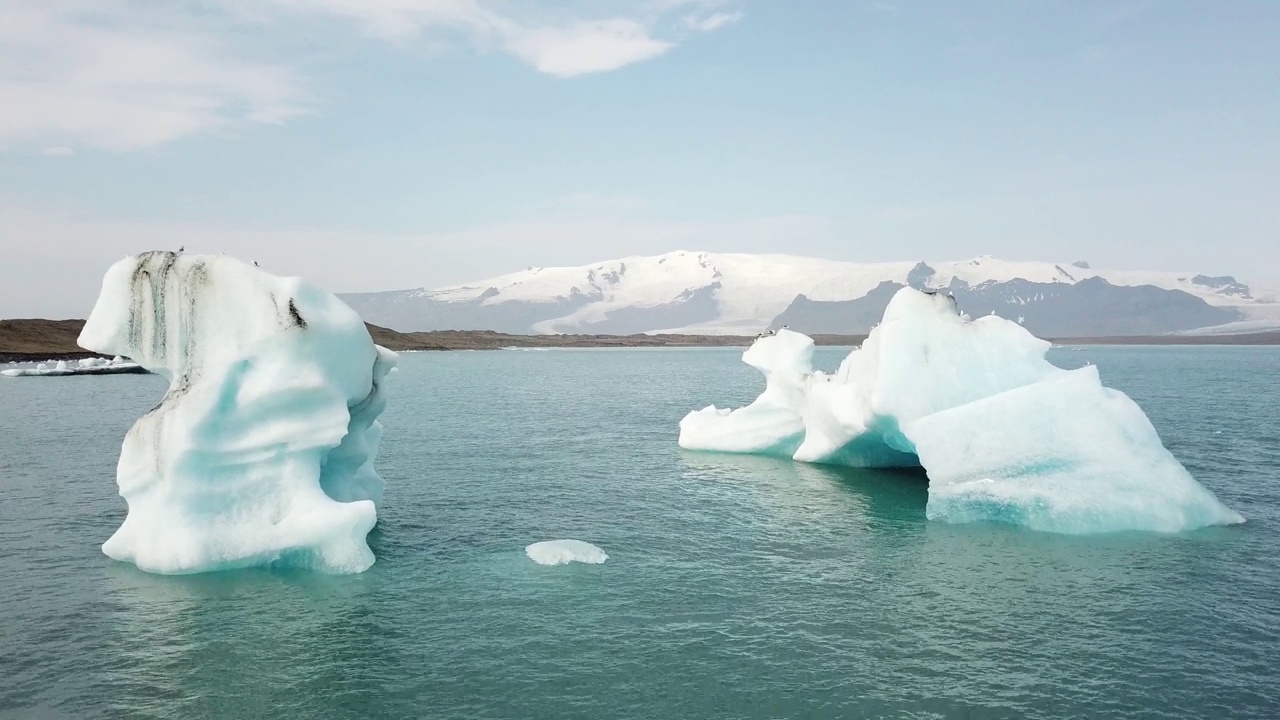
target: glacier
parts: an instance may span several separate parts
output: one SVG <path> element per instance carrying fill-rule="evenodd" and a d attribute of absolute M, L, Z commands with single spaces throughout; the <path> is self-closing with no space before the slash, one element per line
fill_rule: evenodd
<path fill-rule="evenodd" d="M 375 524 L 385 485 L 372 466 L 383 430 L 376 419 L 386 405 L 383 380 L 398 361 L 396 354 L 374 344 L 361 318 L 335 296 L 301 279 L 277 277 L 229 256 L 189 256 L 159 250 L 125 258 L 107 269 L 98 299 L 77 342 L 90 351 L 124 356 L 169 380 L 169 389 L 159 404 L 136 422 L 124 439 L 117 468 L 119 492 L 129 507 L 123 525 L 101 546 L 106 555 L 154 573 L 189 573 L 261 565 L 300 567 L 335 573 L 360 572 L 375 562 L 365 537 Z"/>
<path fill-rule="evenodd" d="M 1045 359 L 1050 343 L 1035 337 L 1016 323 L 993 315 L 970 320 L 947 295 L 902 288 L 892 297 L 881 322 L 831 375 L 812 368 L 813 340 L 786 328 L 758 339 L 743 355 L 743 361 L 764 373 L 767 388 L 754 403 L 732 411 L 712 406 L 689 413 L 680 423 L 679 446 L 690 450 L 783 455 L 799 461 L 865 467 L 923 467 L 929 478 L 928 519 L 944 522 L 996 521 L 1064 534 L 1138 530 L 1170 532 L 1245 521 L 1197 482 L 1163 445 L 1148 418 L 1130 397 L 1102 385 L 1095 366 L 1065 371 Z"/>
<path fill-rule="evenodd" d="M 660 255 L 623 257 L 574 267 L 531 267 L 508 274 L 447 287 L 341 295 L 370 322 L 404 332 L 479 328 L 519 334 L 561 333 L 754 335 L 764 328 L 786 324 L 813 332 L 862 334 L 898 287 L 951 288 L 1011 319 L 1024 316 L 1028 328 L 1056 336 L 1150 335 L 1249 319 L 1261 322 L 1255 329 L 1280 326 L 1280 291 L 1245 286 L 1231 277 L 1208 277 L 1192 272 L 1136 271 L 1094 268 L 1085 263 L 1008 261 L 986 255 L 962 260 L 923 259 L 880 263 L 857 263 L 779 254 L 716 253 L 678 250 Z"/>

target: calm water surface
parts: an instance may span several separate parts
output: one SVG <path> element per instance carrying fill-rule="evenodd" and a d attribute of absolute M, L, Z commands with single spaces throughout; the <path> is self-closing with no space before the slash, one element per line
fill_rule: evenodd
<path fill-rule="evenodd" d="M 1132 534 L 1070 537 L 993 525 L 946 526 L 924 520 L 927 481 L 920 475 L 823 468 L 782 461 L 681 452 L 675 445 L 677 421 L 691 408 L 749 403 L 762 381 L 728 349 L 405 354 L 394 384 L 380 466 L 389 488 L 372 543 L 378 563 L 354 577 L 268 569 L 179 577 L 152 576 L 107 559 L 98 548 L 125 516 L 113 477 L 123 433 L 164 393 L 160 378 L 138 376 L 0 380 L 0 718 L 251 718 L 482 717 L 486 718 L 1051 717 L 1277 717 L 1280 702 L 1280 348 L 1056 348 L 1050 357 L 1067 368 L 1095 362 L 1107 384 L 1126 391 L 1145 408 L 1173 453 L 1248 524 L 1176 535 Z M 523 557 L 525 544 L 564 536 L 595 542 L 611 555 L 602 566 L 541 567 Z M 818 364 L 834 369 L 844 351 L 822 349 Z"/>

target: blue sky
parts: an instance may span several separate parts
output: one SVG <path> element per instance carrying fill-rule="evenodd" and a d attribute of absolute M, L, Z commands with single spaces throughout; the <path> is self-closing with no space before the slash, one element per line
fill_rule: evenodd
<path fill-rule="evenodd" d="M 0 316 L 85 314 L 103 268 L 121 255 L 155 246 L 244 255 L 282 273 L 306 275 L 338 291 L 434 286 L 486 277 L 530 265 L 570 264 L 678 249 L 789 252 L 858 261 L 961 258 L 979 255 L 1237 275 L 1260 286 L 1280 287 L 1280 3 L 1151 0 L 919 2 L 692 0 L 524 0 L 211 0 L 157 4 L 134 0 L 8 0 L 0 12 Z"/>

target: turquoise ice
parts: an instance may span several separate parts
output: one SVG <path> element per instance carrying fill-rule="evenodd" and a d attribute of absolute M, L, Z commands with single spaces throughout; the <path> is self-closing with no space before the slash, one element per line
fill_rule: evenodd
<path fill-rule="evenodd" d="M 126 356 L 171 381 L 162 402 L 136 422 L 123 441 L 117 472 L 120 495 L 129 503 L 127 519 L 102 547 L 108 556 L 157 573 L 185 573 L 268 564 L 311 568 L 328 572 L 360 572 L 375 562 L 365 538 L 376 522 L 384 484 L 372 467 L 382 430 L 376 419 L 386 405 L 381 383 L 396 361 L 396 354 L 374 345 L 361 319 L 333 295 L 300 279 L 276 277 L 236 259 L 153 252 L 123 259 L 108 270 L 97 302 L 78 342 L 92 351 Z"/>
<path fill-rule="evenodd" d="M 1167 450 L 1142 410 L 1127 395 L 1102 386 L 1095 367 L 1062 370 L 1044 359 L 1051 343 L 1036 338 L 1016 323 L 990 315 L 973 321 L 957 312 L 950 297 L 904 288 L 891 300 L 882 321 L 832 375 L 812 370 L 813 340 L 785 329 L 758 339 L 742 358 L 765 374 L 767 390 L 751 405 L 733 411 L 712 407 L 690 413 L 680 422 L 680 446 L 688 449 L 775 455 L 780 450 L 799 461 L 866 467 L 923 466 L 930 479 L 927 517 L 943 522 L 1000 521 L 1047 531 L 1082 533 L 1128 530 L 1175 531 L 1244 521 L 1195 480 Z"/>

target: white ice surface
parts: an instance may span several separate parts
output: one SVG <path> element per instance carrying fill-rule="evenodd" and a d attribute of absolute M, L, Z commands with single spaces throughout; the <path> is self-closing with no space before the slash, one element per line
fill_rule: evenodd
<path fill-rule="evenodd" d="M 107 555 L 151 572 L 186 573 L 263 564 L 309 567 L 329 572 L 360 572 L 375 562 L 365 537 L 375 523 L 384 484 L 371 467 L 382 429 L 375 419 L 386 403 L 380 383 L 396 361 L 396 355 L 373 344 L 360 318 L 334 296 L 297 278 L 278 278 L 230 257 L 183 256 L 158 252 L 127 258 L 108 269 L 100 296 L 78 342 L 90 351 L 126 355 L 171 381 L 169 390 L 159 405 L 136 422 L 124 440 L 117 471 L 118 486 L 129 507 L 125 521 L 102 548 Z"/>
<path fill-rule="evenodd" d="M 0 376 L 11 377 L 54 377 L 80 375 L 97 375 L 114 374 L 139 369 L 139 364 L 127 362 L 120 358 L 113 362 L 102 358 L 87 358 L 79 360 L 76 365 L 69 365 L 63 361 L 56 363 L 54 368 L 49 368 L 47 364 L 42 363 L 32 367 L 13 367 L 0 371 Z"/>
<path fill-rule="evenodd" d="M 805 428 L 801 414 L 814 344 L 808 336 L 782 329 L 776 335 L 761 339 L 744 353 L 743 361 L 761 371 L 766 379 L 766 390 L 750 405 L 732 412 L 712 406 L 690 414 L 681 421 L 681 445 L 686 437 L 693 438 L 702 446 L 728 452 L 791 455 L 799 445 Z"/>
<path fill-rule="evenodd" d="M 912 424 L 907 430 L 931 479 L 927 515 L 930 519 L 954 522 L 982 520 L 1010 522 L 1040 530 L 1076 533 L 1138 529 L 1170 532 L 1205 526 L 1242 522 L 1242 518 L 1222 505 L 1184 469 L 1164 446 L 1143 411 L 1126 394 L 1101 386 L 1095 365 L 1056 374 L 1052 378 L 931 415 Z M 988 424 L 998 418 L 998 432 L 973 432 L 973 428 Z"/>
<path fill-rule="evenodd" d="M 866 467 L 923 466 L 930 477 L 929 519 L 952 522 L 987 520 L 1009 522 L 1043 530 L 1078 533 L 1132 529 L 1172 531 L 1244 521 L 1195 481 L 1165 448 L 1145 414 L 1123 393 L 1102 387 L 1095 367 L 1065 372 L 1044 359 L 1050 343 L 1035 338 L 1016 323 L 992 316 L 971 321 L 957 314 L 949 298 L 903 288 L 890 303 L 881 322 L 860 349 L 853 351 L 833 376 L 811 371 L 809 338 L 786 330 L 758 340 L 743 358 L 758 368 L 767 357 L 766 391 L 753 405 L 732 412 L 712 407 L 691 413 L 681 422 L 679 443 L 683 448 L 727 452 L 767 453 L 792 447 L 795 460 Z"/>
<path fill-rule="evenodd" d="M 535 562 L 542 565 L 560 565 L 575 562 L 591 564 L 603 564 L 608 558 L 607 554 L 597 546 L 583 541 L 571 539 L 561 539 L 538 542 L 528 545 L 525 550 L 528 557 Z"/>

